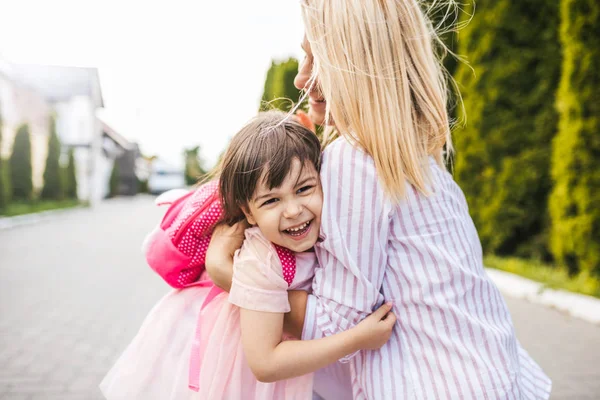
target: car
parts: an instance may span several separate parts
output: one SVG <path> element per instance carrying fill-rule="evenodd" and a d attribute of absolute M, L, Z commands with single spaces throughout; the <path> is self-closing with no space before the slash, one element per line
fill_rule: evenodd
<path fill-rule="evenodd" d="M 160 160 L 154 160 L 148 180 L 148 189 L 151 194 L 159 194 L 172 189 L 181 189 L 186 187 L 184 168 L 179 168 Z"/>

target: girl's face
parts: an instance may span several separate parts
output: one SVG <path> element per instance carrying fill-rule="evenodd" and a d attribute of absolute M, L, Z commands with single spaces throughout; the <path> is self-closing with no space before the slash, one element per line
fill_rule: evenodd
<path fill-rule="evenodd" d="M 313 165 L 308 161 L 302 169 L 299 159 L 293 159 L 292 168 L 280 187 L 271 189 L 263 183 L 258 185 L 253 197 L 249 202 L 245 214 L 250 224 L 258 226 L 267 239 L 276 244 L 296 252 L 308 251 L 318 241 L 323 197 L 318 173 Z"/>
<path fill-rule="evenodd" d="M 309 42 L 305 36 L 301 45 L 305 53 L 305 57 L 299 66 L 299 70 L 294 80 L 295 87 L 300 90 L 307 90 L 311 87 L 310 80 L 313 68 L 313 56 Z M 321 93 L 318 81 L 317 79 L 308 93 L 309 103 L 309 115 L 314 124 L 320 125 L 324 124 L 326 112 L 326 102 Z"/>

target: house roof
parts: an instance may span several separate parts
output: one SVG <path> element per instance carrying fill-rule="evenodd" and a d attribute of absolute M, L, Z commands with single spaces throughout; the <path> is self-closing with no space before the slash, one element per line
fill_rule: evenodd
<path fill-rule="evenodd" d="M 105 122 L 100 120 L 104 134 L 110 138 L 121 147 L 126 150 L 132 150 L 136 148 L 137 144 L 129 141 L 123 136 Z"/>
<path fill-rule="evenodd" d="M 83 95 L 91 97 L 94 101 L 97 107 L 104 107 L 97 68 L 74 67 L 27 64 L 1 63 L 0 70 L 7 76 L 23 85 L 33 88 L 50 101 L 55 102 L 65 100 L 78 95 Z"/>

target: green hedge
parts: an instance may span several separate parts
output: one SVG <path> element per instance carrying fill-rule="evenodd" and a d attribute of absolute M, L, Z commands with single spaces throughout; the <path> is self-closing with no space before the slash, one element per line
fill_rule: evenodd
<path fill-rule="evenodd" d="M 455 76 L 461 88 L 466 114 L 466 127 L 455 132 L 454 139 L 456 149 L 455 176 L 465 193 L 485 250 L 494 253 L 547 257 L 546 240 L 549 218 L 546 210 L 551 183 L 549 174 L 551 153 L 550 142 L 556 131 L 557 117 L 554 102 L 560 67 L 559 46 L 557 27 L 559 19 L 557 2 L 542 0 L 531 0 L 527 2 L 503 0 L 479 0 L 477 4 L 476 14 L 470 24 L 459 33 L 458 53 L 466 56 L 473 69 L 463 64 L 458 66 Z"/>
<path fill-rule="evenodd" d="M 552 220 L 552 226 L 550 238 L 551 250 L 556 259 L 567 265 L 572 273 L 582 270 L 593 272 L 600 277 L 600 34 L 600 3 L 596 0 L 561 0 L 561 14 L 560 37 L 563 48 L 563 61 L 557 105 L 560 114 L 559 131 L 553 143 L 552 172 L 554 187 L 550 200 L 550 212 Z"/>
<path fill-rule="evenodd" d="M 9 177 L 7 172 L 8 166 L 4 161 L 1 155 L 2 145 L 2 115 L 0 109 L 0 211 L 5 210 L 9 202 L 9 188 L 8 181 Z"/>

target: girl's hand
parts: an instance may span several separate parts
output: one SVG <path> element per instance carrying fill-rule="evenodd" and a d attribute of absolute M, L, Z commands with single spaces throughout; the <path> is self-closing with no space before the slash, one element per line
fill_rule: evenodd
<path fill-rule="evenodd" d="M 233 258 L 235 251 L 240 248 L 245 238 L 244 231 L 250 226 L 245 220 L 230 226 L 225 224 L 219 225 L 214 229 L 209 246 L 207 250 L 205 265 L 207 271 L 212 281 L 218 286 L 227 292 L 230 290 L 233 271 Z"/>
<path fill-rule="evenodd" d="M 384 304 L 352 329 L 356 331 L 359 349 L 376 350 L 382 347 L 390 338 L 396 321 L 396 317 L 391 311 L 392 307 L 392 303 L 389 302 Z"/>

